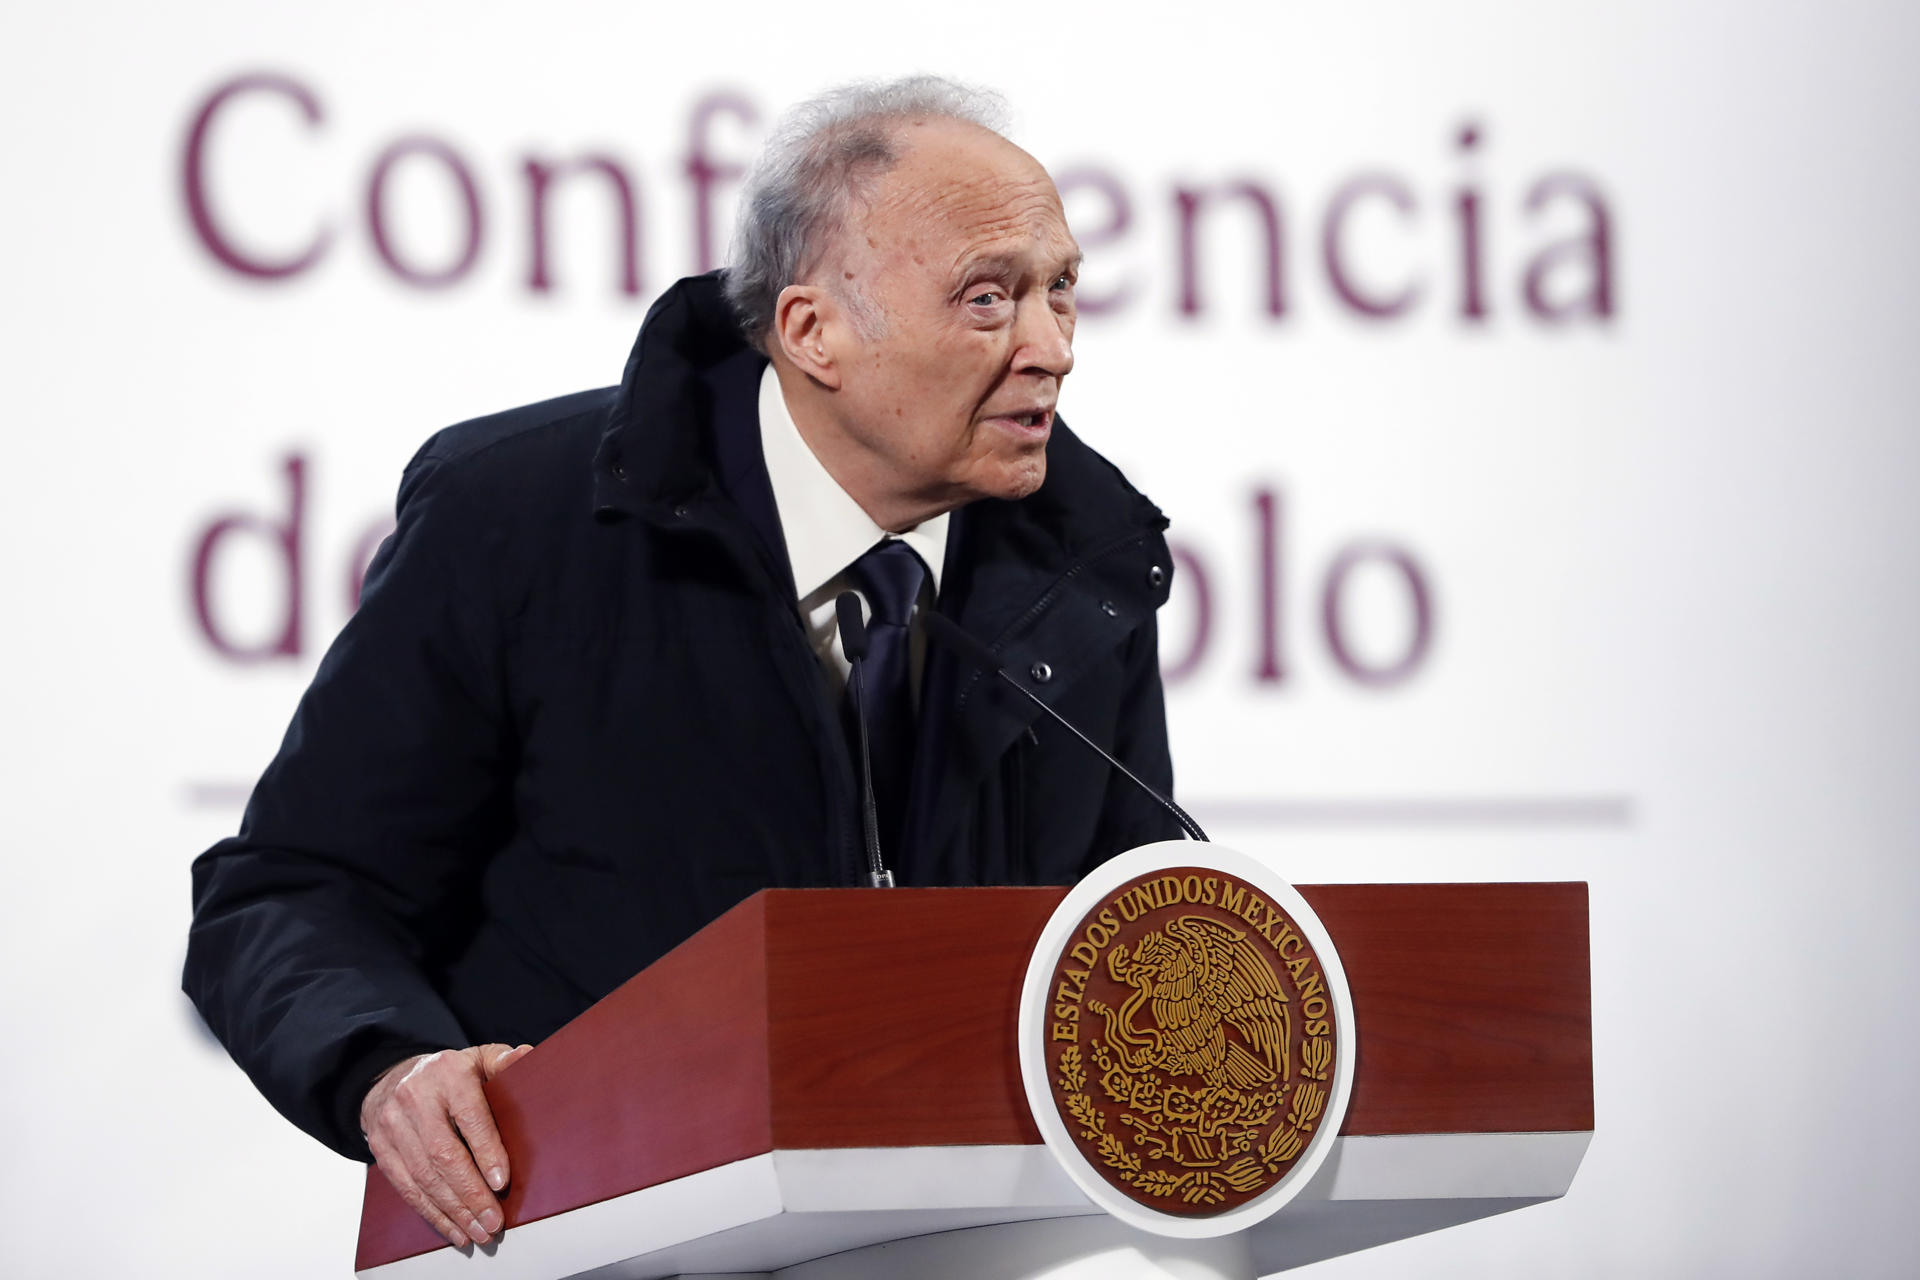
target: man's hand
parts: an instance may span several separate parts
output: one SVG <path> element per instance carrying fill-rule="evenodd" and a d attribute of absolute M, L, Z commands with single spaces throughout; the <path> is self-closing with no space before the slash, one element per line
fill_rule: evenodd
<path fill-rule="evenodd" d="M 496 1194 L 510 1179 L 509 1163 L 481 1085 L 530 1051 L 531 1045 L 490 1044 L 412 1057 L 394 1066 L 378 1077 L 361 1105 L 360 1122 L 378 1166 L 401 1197 L 455 1247 L 487 1243 L 504 1222 Z"/>

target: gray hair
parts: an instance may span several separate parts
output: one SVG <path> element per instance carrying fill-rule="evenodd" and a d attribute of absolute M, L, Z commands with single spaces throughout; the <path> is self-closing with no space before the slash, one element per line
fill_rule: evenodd
<path fill-rule="evenodd" d="M 869 194 L 874 181 L 899 161 L 898 127 L 906 121 L 931 117 L 964 121 L 1004 135 L 1008 113 L 999 95 L 927 74 L 884 82 L 860 82 L 836 88 L 792 107 L 775 125 L 748 176 L 741 196 L 725 292 L 750 342 L 764 350 L 780 292 L 812 269 L 844 222 L 852 202 Z M 835 289 L 865 331 L 876 330 L 879 321 L 863 296 Z"/>

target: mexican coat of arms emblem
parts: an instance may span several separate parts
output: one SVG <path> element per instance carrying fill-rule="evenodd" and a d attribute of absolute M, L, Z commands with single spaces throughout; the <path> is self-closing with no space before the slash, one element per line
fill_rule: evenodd
<path fill-rule="evenodd" d="M 1226 1213 L 1257 1199 L 1281 1183 L 1329 1119 L 1329 1104 L 1345 1052 L 1327 970 L 1296 910 L 1246 880 L 1214 867 L 1177 866 L 1147 871 L 1103 893 L 1063 937 L 1046 988 L 1042 1043 L 1048 1092 L 1067 1135 L 1090 1167 L 1121 1195 L 1160 1214 L 1197 1217 Z"/>

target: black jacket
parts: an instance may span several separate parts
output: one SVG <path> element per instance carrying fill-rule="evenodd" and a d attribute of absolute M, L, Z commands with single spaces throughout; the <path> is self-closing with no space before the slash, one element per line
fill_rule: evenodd
<path fill-rule="evenodd" d="M 336 1150 L 365 1159 L 357 1105 L 377 1071 L 415 1052 L 476 1043 L 537 1041 L 741 899 L 766 886 L 845 886 L 863 882 L 853 772 L 826 681 L 802 627 L 758 442 L 756 395 L 763 358 L 742 343 L 714 276 L 681 281 L 651 309 L 620 387 L 583 393 L 456 426 L 434 436 L 408 466 L 399 492 L 397 529 L 373 561 L 361 606 L 326 656 L 248 805 L 240 832 L 198 858 L 185 985 L 212 1029 L 278 1110 Z M 1029 686 L 1161 789 L 1172 787 L 1153 620 L 1170 578 L 1163 516 L 1108 463 L 1056 424 L 1044 486 L 1022 502 L 980 501 L 956 513 L 939 608 L 992 647 Z M 1179 834 L 1165 814 L 1013 693 L 936 650 L 929 654 L 910 830 L 889 859 L 902 885 L 1070 882 L 1117 851 Z"/>

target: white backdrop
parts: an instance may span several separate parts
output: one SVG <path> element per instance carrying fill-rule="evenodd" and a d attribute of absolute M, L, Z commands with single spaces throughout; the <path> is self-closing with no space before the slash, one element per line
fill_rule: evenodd
<path fill-rule="evenodd" d="M 201 1031 L 178 990 L 191 856 L 228 830 L 346 603 L 362 541 L 389 510 L 400 465 L 430 430 L 471 415 L 615 379 L 648 297 L 697 264 L 690 133 L 697 103 L 727 97 L 706 131 L 716 222 L 732 209 L 731 165 L 779 106 L 842 78 L 930 69 L 997 86 L 1014 100 L 1023 142 L 1060 174 L 1095 171 L 1068 198 L 1090 256 L 1086 289 L 1119 302 L 1084 323 L 1062 410 L 1170 512 L 1186 572 L 1163 624 L 1180 791 L 1204 823 L 1297 881 L 1583 878 L 1592 884 L 1597 1139 L 1567 1199 L 1324 1265 L 1322 1275 L 1905 1274 L 1920 1108 L 1914 1101 L 1920 734 L 1916 384 L 1920 20 L 1897 4 L 1616 3 L 1603 6 L 1217 4 L 1150 16 L 1036 3 L 963 13 L 844 2 L 808 16 L 780 7 L 336 3 L 296 10 L 205 1 L 8 9 L 0 24 L 7 126 L 4 547 L 5 872 L 0 1271 L 21 1275 L 344 1276 L 350 1268 L 359 1172 L 279 1121 Z M 533 288 L 534 163 L 600 155 L 633 189 L 638 284 L 627 293 L 607 170 L 554 177 L 546 217 L 548 289 Z M 266 75 L 213 111 L 200 154 L 201 231 L 188 200 L 189 131 L 215 92 Z M 290 542 L 300 555 L 298 652 L 249 662 L 222 654 L 286 640 Z M 193 563 L 208 529 L 236 514 L 268 521 L 214 538 L 201 622 Z M 1378 303 L 1418 289 L 1398 316 L 1363 315 L 1327 267 L 1328 224 L 1348 291 Z M 312 264 L 275 280 L 240 275 L 210 249 L 218 237 L 234 259 Z M 458 277 L 424 288 L 384 261 L 366 210 L 374 186 L 388 253 L 409 271 Z M 286 458 L 299 456 L 304 504 L 294 533 Z M 481 221 L 474 231 L 449 156 L 469 175 Z"/>

